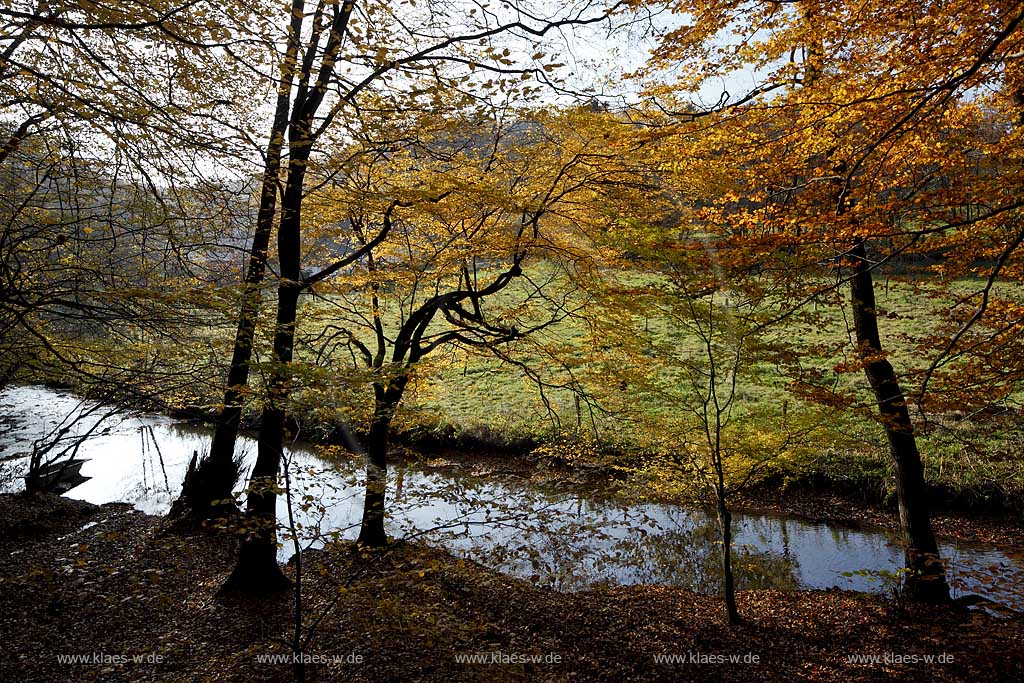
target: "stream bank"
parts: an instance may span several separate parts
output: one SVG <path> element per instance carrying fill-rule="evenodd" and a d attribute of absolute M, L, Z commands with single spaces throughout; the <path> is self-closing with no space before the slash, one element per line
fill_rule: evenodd
<path fill-rule="evenodd" d="M 550 467 L 510 468 L 504 458 L 474 459 L 458 453 L 397 458 L 389 480 L 389 532 L 393 538 L 416 538 L 498 571 L 564 591 L 579 591 L 602 586 L 641 585 L 674 586 L 705 594 L 718 592 L 720 570 L 717 521 L 700 508 L 617 498 L 581 481 L 567 483 L 565 472 Z M 792 515 L 760 512 L 735 515 L 735 564 L 739 588 L 788 590 L 838 588 L 885 594 L 903 562 L 903 553 L 892 530 L 813 522 Z M 77 449 L 87 481 L 67 494 L 93 503 L 124 502 L 155 516 L 165 513 L 176 496 L 189 458 L 209 442 L 209 429 L 166 416 L 121 414 L 94 433 Z M 297 512 L 299 543 L 315 548 L 330 540 L 351 540 L 362 513 L 362 465 L 353 456 L 295 443 L 287 455 L 296 501 L 308 495 L 311 504 Z M 955 597 L 978 593 L 1013 609 L 1024 610 L 1024 556 L 1016 545 L 946 541 L 941 545 Z M 0 393 L 0 411 L 9 422 L 0 442 L 5 464 L 18 464 L 17 454 L 80 401 L 72 395 L 38 387 L 21 387 Z M 256 446 L 245 436 L 238 444 L 250 463 Z M 280 497 L 278 519 L 288 520 L 284 497 Z M 289 541 L 278 555 L 283 562 L 292 554 Z"/>

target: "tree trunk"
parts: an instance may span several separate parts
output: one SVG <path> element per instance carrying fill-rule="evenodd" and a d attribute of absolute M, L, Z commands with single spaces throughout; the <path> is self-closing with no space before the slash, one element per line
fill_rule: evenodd
<path fill-rule="evenodd" d="M 230 501 L 240 473 L 235 457 L 235 449 L 242 413 L 243 388 L 247 385 L 257 318 L 262 304 L 261 287 L 265 272 L 272 218 L 263 225 L 258 225 L 254 236 L 232 356 L 222 407 L 217 419 L 209 453 L 189 469 L 182 486 L 182 491 L 172 505 L 169 516 L 179 520 L 189 515 L 196 524 L 233 512 L 233 506 L 226 503 L 215 504 L 215 501 Z"/>
<path fill-rule="evenodd" d="M 283 573 L 277 561 L 276 525 L 277 481 L 283 451 L 288 383 L 287 366 L 291 361 L 298 301 L 301 289 L 295 281 L 282 281 L 279 291 L 277 330 L 274 345 L 277 364 L 270 377 L 267 402 L 262 413 L 257 458 L 250 479 L 246 510 L 247 534 L 243 540 L 235 569 L 223 586 L 222 591 L 270 592 L 287 588 L 292 584 Z"/>
<path fill-rule="evenodd" d="M 257 322 L 262 306 L 262 290 L 277 204 L 278 186 L 285 135 L 289 121 L 290 96 L 294 71 L 286 68 L 281 77 L 261 185 L 260 201 L 240 306 L 239 317 L 222 407 L 217 419 L 209 453 L 190 469 L 184 480 L 181 493 L 172 506 L 169 517 L 181 519 L 189 515 L 196 524 L 231 511 L 234 506 L 212 505 L 213 501 L 230 499 L 240 473 L 235 458 L 235 449 L 241 418 L 244 389 L 247 385 Z M 297 52 L 298 25 L 293 17 L 285 63 L 293 63 Z"/>
<path fill-rule="evenodd" d="M 292 146 L 287 185 L 283 195 L 277 245 L 281 276 L 278 288 L 277 314 L 274 341 L 274 365 L 269 376 L 266 402 L 262 413 L 257 458 L 252 474 L 246 509 L 247 526 L 252 525 L 253 530 L 244 538 L 236 567 L 222 589 L 267 592 L 291 585 L 276 562 L 276 484 L 284 444 L 286 409 L 290 391 L 290 366 L 292 361 L 299 298 L 302 288 L 300 269 L 302 191 L 309 145 L 298 146 L 296 142 L 308 140 L 301 128 Z"/>
<path fill-rule="evenodd" d="M 318 51 L 320 27 L 316 27 L 314 39 L 307 47 L 302 69 L 298 69 L 296 60 L 304 18 L 304 0 L 292 0 L 286 58 L 283 63 L 271 143 L 278 145 L 276 157 L 278 170 L 286 131 L 289 144 L 287 176 L 281 199 L 280 219 L 277 231 L 277 252 L 280 271 L 277 316 L 274 338 L 274 366 L 270 374 L 261 424 L 257 461 L 252 472 L 257 488 L 248 494 L 246 516 L 256 527 L 256 532 L 244 540 L 235 570 L 225 585 L 225 589 L 238 588 L 260 591 L 272 590 L 288 583 L 276 561 L 276 486 L 263 484 L 276 484 L 283 448 L 299 297 L 305 286 L 301 273 L 301 215 L 304 197 L 304 180 L 314 140 L 313 123 L 333 75 L 336 60 L 354 4 L 351 0 L 334 7 L 328 39 L 320 54 L 320 69 L 311 69 Z M 278 172 L 271 173 L 272 164 L 269 153 L 264 182 L 264 200 L 276 191 Z M 295 97 L 291 100 L 293 77 L 297 73 L 301 74 Z M 316 72 L 316 82 L 311 89 L 308 77 Z M 273 214 L 270 210 L 268 223 L 272 223 Z"/>
<path fill-rule="evenodd" d="M 736 603 L 734 579 L 731 562 L 732 528 L 731 530 L 732 517 L 726 505 L 724 496 L 719 495 L 718 514 L 723 545 L 722 550 L 723 585 L 727 619 L 729 623 L 735 625 L 741 622 Z"/>
<path fill-rule="evenodd" d="M 370 547 L 384 547 L 388 541 L 384 527 L 386 496 L 387 470 L 387 451 L 389 443 L 389 431 L 395 405 L 387 403 L 385 398 L 378 397 L 370 427 L 366 447 L 366 488 L 363 514 L 357 543 Z M 379 396 L 385 393 L 377 390 Z"/>
<path fill-rule="evenodd" d="M 236 566 L 222 588 L 222 592 L 266 593 L 288 589 L 292 583 L 283 573 L 277 561 L 276 528 L 276 490 L 279 465 L 282 454 L 280 445 L 283 436 L 284 414 L 279 408 L 268 407 L 263 413 L 257 459 L 250 480 L 247 498 L 246 521 L 247 534 L 242 542 Z"/>
<path fill-rule="evenodd" d="M 366 468 L 367 480 L 363 514 L 357 543 L 370 547 L 384 547 L 388 541 L 384 527 L 386 498 L 387 468 L 387 454 L 391 421 L 404 393 L 408 380 L 404 374 L 392 379 L 386 387 L 380 384 L 374 384 L 375 407 L 367 439 L 366 450 Z"/>
<path fill-rule="evenodd" d="M 907 567 L 911 572 L 904 583 L 908 596 L 925 602 L 944 603 L 949 601 L 949 591 L 929 516 L 923 468 L 908 407 L 893 367 L 883 356 L 880 341 L 872 270 L 868 261 L 865 243 L 860 239 L 851 251 L 854 272 L 851 281 L 852 310 L 859 353 L 865 364 L 864 371 L 875 397 L 889 444 L 895 468 L 901 530 L 907 547 L 906 554 Z"/>

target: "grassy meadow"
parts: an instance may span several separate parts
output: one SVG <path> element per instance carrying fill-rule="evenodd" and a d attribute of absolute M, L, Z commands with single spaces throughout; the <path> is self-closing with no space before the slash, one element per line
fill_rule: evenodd
<path fill-rule="evenodd" d="M 629 468 L 648 462 L 651 452 L 664 452 L 696 428 L 686 409 L 694 404 L 679 363 L 702 357 L 700 338 L 642 297 L 606 304 L 579 291 L 568 294 L 578 313 L 506 348 L 510 362 L 487 352 L 441 347 L 421 362 L 394 422 L 398 432 L 435 435 L 443 442 L 479 448 L 545 443 L 544 455 L 567 460 L 583 457 Z M 834 487 L 878 500 L 893 500 L 894 488 L 887 446 L 869 387 L 859 369 L 836 373 L 835 366 L 854 360 L 845 286 L 832 301 L 820 301 L 770 327 L 763 335 L 803 354 L 783 369 L 779 357 L 752 358 L 737 377 L 736 411 L 747 416 L 743 428 L 768 436 L 789 424 L 807 427 L 810 435 L 790 457 L 781 458 L 771 472 L 774 483 L 804 482 Z M 965 507 L 1010 506 L 1024 510 L 1024 422 L 1016 395 L 977 414 L 949 411 L 923 415 L 915 409 L 927 479 L 949 503 Z M 295 411 L 310 425 L 345 420 L 359 427 L 373 404 L 367 371 L 352 373 L 352 357 L 345 344 L 328 344 L 324 329 L 350 328 L 367 345 L 375 338 L 356 323 L 369 318 L 369 303 L 326 290 L 304 300 L 296 367 L 299 377 Z M 928 348 L 921 348 L 921 338 L 940 327 L 949 308 L 983 284 L 965 279 L 938 293 L 927 280 L 878 276 L 876 285 L 882 340 L 898 373 L 924 365 Z M 232 306 L 225 306 L 205 330 L 195 330 L 198 348 L 173 348 L 181 366 L 196 362 L 197 353 L 206 357 L 206 380 L 183 385 L 179 403 L 215 408 L 232 337 Z M 511 287 L 485 305 L 489 315 L 521 325 L 539 315 L 536 300 L 523 305 L 524 292 Z M 834 409 L 807 402 L 791 390 L 797 365 L 846 402 Z M 402 315 L 395 296 L 384 291 L 380 302 L 387 335 L 393 338 Z M 655 276 L 636 271 L 616 274 L 618 286 L 665 290 Z M 253 384 L 259 386 L 269 354 L 269 330 L 264 329 L 257 348 Z M 1024 291 L 1011 290 L 1000 294 L 1024 300 Z"/>
<path fill-rule="evenodd" d="M 500 441 L 528 437 L 538 441 L 596 441 L 600 450 L 631 454 L 651 448 L 652 436 L 693 427 L 679 418 L 692 398 L 683 391 L 669 397 L 638 388 L 629 378 L 639 372 L 669 385 L 684 383 L 663 350 L 672 349 L 677 360 L 701 353 L 700 339 L 668 318 L 639 304 L 631 313 L 638 337 L 604 342 L 582 315 L 546 329 L 529 343 L 513 347 L 510 354 L 522 367 L 485 354 L 443 350 L 428 358 L 404 403 L 400 423 L 405 427 L 447 428 Z M 784 466 L 783 479 L 823 481 L 879 499 L 892 499 L 894 493 L 887 447 L 868 385 L 860 371 L 832 372 L 837 363 L 852 360 L 852 330 L 845 307 L 834 303 L 809 306 L 806 316 L 788 318 L 767 333 L 788 341 L 794 349 L 812 349 L 798 361 L 851 401 L 842 410 L 812 409 L 788 389 L 793 379 L 780 371 L 775 361 L 752 362 L 739 375 L 736 396 L 737 409 L 791 415 L 818 421 L 813 441 Z M 1012 504 L 1024 499 L 1024 464 L 1018 456 L 1024 440 L 1024 426 L 1014 397 L 977 416 L 952 413 L 916 414 L 921 433 L 919 442 L 928 479 L 951 503 L 972 507 Z M 927 281 L 881 276 L 876 284 L 882 339 L 898 373 L 924 365 L 920 339 L 943 324 L 945 312 L 960 299 L 983 286 L 979 281 L 961 280 L 943 292 L 936 292 Z M 510 292 L 492 310 L 514 305 L 515 292 Z M 560 387 L 573 382 L 584 396 Z M 650 276 L 632 274 L 633 281 L 644 281 Z M 838 290 L 845 303 L 846 288 Z"/>

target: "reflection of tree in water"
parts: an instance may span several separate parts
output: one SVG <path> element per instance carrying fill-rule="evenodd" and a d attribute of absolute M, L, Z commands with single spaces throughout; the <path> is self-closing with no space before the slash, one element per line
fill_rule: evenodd
<path fill-rule="evenodd" d="M 628 511 L 613 505 L 589 504 L 586 509 L 563 502 L 557 509 L 544 511 L 507 527 L 504 534 L 489 534 L 461 547 L 462 552 L 481 563 L 568 590 L 585 588 L 597 584 L 655 584 L 683 586 L 695 591 L 712 594 L 719 592 L 722 578 L 717 525 L 699 512 L 688 511 L 659 520 L 642 507 Z M 798 568 L 793 558 L 740 545 L 735 550 L 735 569 L 738 588 L 796 589 L 799 585 Z"/>
<path fill-rule="evenodd" d="M 631 533 L 610 543 L 596 544 L 584 549 L 588 556 L 575 558 L 561 568 L 560 584 L 565 588 L 581 588 L 588 584 L 601 583 L 654 584 L 682 586 L 701 593 L 718 594 L 722 585 L 722 570 L 718 529 L 713 520 L 706 519 L 687 526 L 656 530 L 646 533 Z M 739 546 L 734 548 L 734 569 L 738 589 L 761 588 L 794 589 L 798 587 L 797 568 L 793 560 L 775 553 Z M 567 554 L 557 555 L 552 553 L 553 558 L 569 558 Z"/>

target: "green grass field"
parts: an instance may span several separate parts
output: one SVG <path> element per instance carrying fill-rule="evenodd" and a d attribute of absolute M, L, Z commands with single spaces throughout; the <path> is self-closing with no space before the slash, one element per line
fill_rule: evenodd
<path fill-rule="evenodd" d="M 619 304 L 614 322 L 595 306 L 507 350 L 523 367 L 501 361 L 486 351 L 439 349 L 421 364 L 396 420 L 396 427 L 478 436 L 469 443 L 508 442 L 524 438 L 549 443 L 596 442 L 598 449 L 635 462 L 635 456 L 687 435 L 695 426 L 684 414 L 693 401 L 679 365 L 701 356 L 700 339 L 639 297 Z M 775 358 L 755 358 L 740 374 L 735 397 L 740 411 L 756 416 L 748 421 L 753 431 L 773 432 L 780 423 L 779 416 L 819 423 L 798 457 L 786 459 L 783 476 L 794 479 L 821 478 L 883 498 L 891 494 L 893 485 L 884 432 L 876 421 L 872 395 L 860 370 L 835 374 L 832 367 L 852 357 L 851 333 L 845 308 L 846 290 L 834 302 L 808 306 L 802 316 L 788 318 L 765 334 L 807 353 L 798 360 L 802 368 L 820 373 L 819 382 L 833 385 L 849 402 L 834 410 L 812 408 L 791 391 L 792 373 L 780 371 Z M 1004 403 L 1007 411 L 989 410 L 974 416 L 944 412 L 918 417 L 920 447 L 929 480 L 953 499 L 971 504 L 1024 499 L 1024 425 L 1014 396 Z M 358 425 L 373 402 L 366 375 L 352 377 L 345 347 L 333 347 L 331 367 L 311 341 L 329 324 L 340 325 L 344 317 L 328 292 L 304 302 L 298 359 L 305 362 L 295 394 L 296 410 L 315 424 L 344 419 Z M 982 286 L 978 281 L 960 280 L 943 292 L 921 290 L 921 282 L 879 276 L 877 292 L 883 342 L 898 373 L 925 363 L 918 339 L 941 326 L 944 314 L 954 302 Z M 191 385 L 195 395 L 181 397 L 181 403 L 216 407 L 223 368 L 232 335 L 229 313 L 197 333 L 194 341 L 209 358 L 208 381 Z M 523 321 L 533 314 L 518 303 L 523 293 L 511 288 L 488 305 L 489 313 Z M 619 286 L 639 288 L 665 284 L 645 272 L 617 274 Z M 381 304 L 385 323 L 392 335 L 400 315 L 392 295 L 386 293 Z M 268 358 L 268 330 L 262 331 L 252 383 L 259 386 L 263 370 L 258 362 Z M 1024 289 L 1007 288 L 1001 295 L 1024 300 Z M 193 352 L 183 346 L 176 354 L 186 357 Z M 579 393 L 562 388 L 572 380 Z M 373 340 L 370 334 L 357 333 L 365 343 Z"/>
<path fill-rule="evenodd" d="M 581 320 L 571 320 L 545 331 L 539 340 L 544 348 L 555 348 L 584 390 L 618 411 L 613 415 L 590 410 L 568 390 L 547 387 L 542 394 L 536 382 L 517 367 L 480 353 L 448 352 L 432 358 L 406 402 L 403 415 L 406 422 L 442 425 L 469 432 L 483 427 L 491 433 L 547 439 L 562 436 L 593 438 L 618 450 L 640 449 L 650 442 L 650 431 L 660 424 L 666 429 L 684 428 L 673 416 L 687 400 L 684 395 L 677 404 L 649 397 L 621 379 L 619 364 L 646 360 L 650 372 L 671 384 L 678 374 L 655 350 L 667 345 L 683 357 L 700 352 L 699 341 L 661 316 L 637 314 L 634 321 L 644 327 L 651 350 L 631 348 L 628 362 L 616 356 L 616 350 L 594 354 L 594 339 Z M 801 358 L 801 364 L 821 371 L 855 402 L 842 410 L 828 412 L 820 446 L 795 466 L 794 477 L 821 476 L 857 487 L 875 487 L 883 498 L 892 492 L 891 470 L 883 431 L 875 419 L 871 393 L 861 371 L 833 374 L 831 368 L 851 353 L 851 331 L 845 307 L 821 304 L 804 320 L 790 319 L 773 333 L 788 338 L 795 349 L 830 346 L 834 354 Z M 1024 496 L 1024 460 L 1019 455 L 1024 433 L 1011 396 L 1006 413 L 965 419 L 944 414 L 930 415 L 921 424 L 920 445 L 929 480 L 949 493 L 951 499 L 982 503 Z M 898 372 L 923 365 L 917 339 L 939 327 L 945 311 L 956 299 L 977 290 L 982 284 L 962 279 L 946 292 L 921 291 L 915 282 L 881 277 L 877 285 L 881 332 L 890 358 Z M 801 401 L 786 389 L 792 379 L 780 373 L 773 362 L 754 363 L 741 375 L 736 404 L 771 411 L 794 410 Z M 553 386 L 568 380 L 566 370 L 528 349 L 516 356 Z"/>

